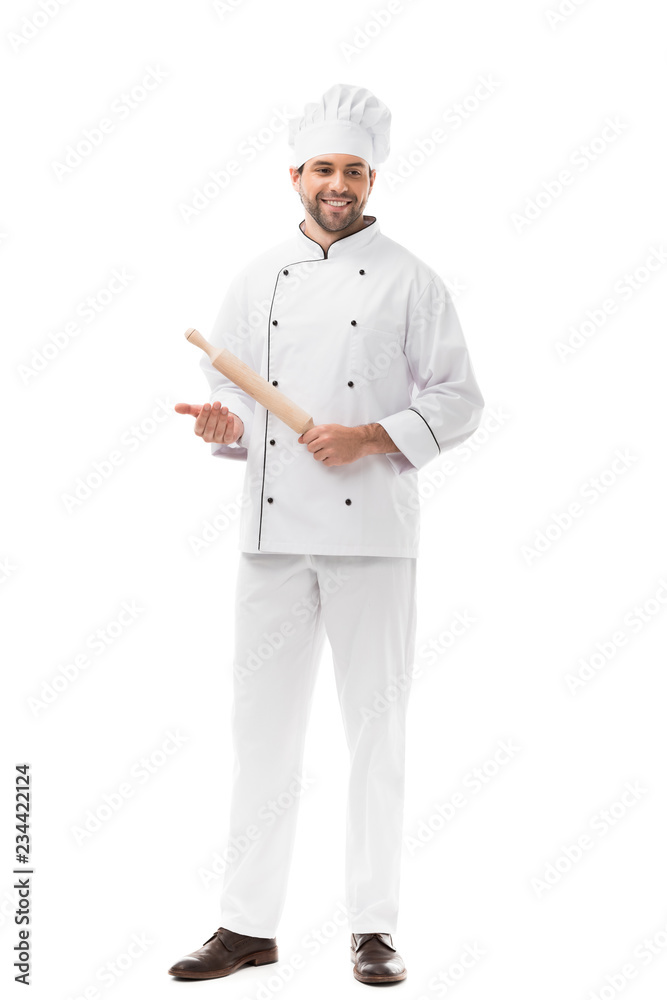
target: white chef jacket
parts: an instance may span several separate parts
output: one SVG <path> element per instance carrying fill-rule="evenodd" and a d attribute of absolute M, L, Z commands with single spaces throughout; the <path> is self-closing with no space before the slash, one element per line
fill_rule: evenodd
<path fill-rule="evenodd" d="M 484 405 L 450 293 L 436 272 L 405 248 L 381 233 L 376 217 L 364 216 L 367 227 L 333 242 L 327 253 L 298 226 L 294 237 L 263 253 L 234 275 L 208 339 L 213 345 L 230 350 L 312 416 L 315 424 L 334 423 L 350 426 L 376 422 L 383 426 L 400 451 L 365 456 L 349 464 L 329 467 L 315 458 L 293 430 L 214 369 L 206 355 L 200 363 L 210 385 L 210 402 L 218 400 L 244 422 L 241 439 L 232 445 L 211 444 L 213 456 L 247 461 L 241 501 L 240 551 L 416 557 L 419 553 L 418 470 L 471 435 L 479 424 Z"/>

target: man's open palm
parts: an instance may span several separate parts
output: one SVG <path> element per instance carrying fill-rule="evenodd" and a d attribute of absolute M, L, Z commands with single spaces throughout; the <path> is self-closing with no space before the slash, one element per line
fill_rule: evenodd
<path fill-rule="evenodd" d="M 243 420 L 216 401 L 212 404 L 191 404 L 181 403 L 175 404 L 175 412 L 183 414 L 188 414 L 195 417 L 194 433 L 208 443 L 214 443 L 231 444 L 240 438 L 244 429 Z"/>

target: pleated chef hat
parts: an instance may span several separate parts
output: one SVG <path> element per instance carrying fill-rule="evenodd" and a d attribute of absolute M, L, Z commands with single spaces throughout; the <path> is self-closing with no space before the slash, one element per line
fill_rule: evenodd
<path fill-rule="evenodd" d="M 371 170 L 388 158 L 391 113 L 386 106 L 366 88 L 340 83 L 332 86 L 324 93 L 320 102 L 306 104 L 303 116 L 292 117 L 288 123 L 288 141 L 293 150 L 293 165 L 300 166 L 312 157 L 325 154 L 344 153 L 359 156 L 368 162 Z"/>

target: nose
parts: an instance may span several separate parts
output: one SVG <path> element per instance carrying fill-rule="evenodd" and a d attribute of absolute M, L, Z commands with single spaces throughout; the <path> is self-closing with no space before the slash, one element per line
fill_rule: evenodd
<path fill-rule="evenodd" d="M 338 170 L 328 177 L 330 185 L 329 190 L 332 196 L 335 195 L 343 195 L 347 196 L 348 187 L 344 172 L 343 170 Z"/>

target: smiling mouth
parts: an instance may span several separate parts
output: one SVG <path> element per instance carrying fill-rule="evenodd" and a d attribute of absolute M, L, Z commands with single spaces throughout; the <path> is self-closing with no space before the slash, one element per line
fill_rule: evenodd
<path fill-rule="evenodd" d="M 330 207 L 335 208 L 343 208 L 352 203 L 348 200 L 332 199 L 322 199 L 322 201 Z"/>

